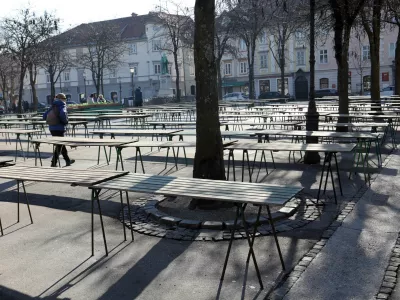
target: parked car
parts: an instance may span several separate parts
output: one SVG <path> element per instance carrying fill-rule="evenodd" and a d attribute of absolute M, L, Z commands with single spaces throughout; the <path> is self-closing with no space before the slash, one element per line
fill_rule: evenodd
<path fill-rule="evenodd" d="M 44 111 L 48 109 L 49 107 L 50 106 L 42 102 L 38 102 L 37 106 L 37 110 L 40 111 Z"/>
<path fill-rule="evenodd" d="M 394 95 L 394 93 L 395 87 L 393 86 L 388 86 L 386 87 L 382 89 L 381 88 L 380 95 L 383 96 L 390 96 Z"/>
<path fill-rule="evenodd" d="M 315 98 L 327 97 L 332 96 L 338 96 L 338 92 L 337 89 L 322 89 L 318 90 L 315 90 Z"/>
<path fill-rule="evenodd" d="M 268 92 L 264 92 L 259 95 L 258 99 L 283 99 L 286 103 L 288 100 L 292 100 L 292 98 L 289 94 L 284 96 L 282 96 L 280 92 L 275 91 L 272 91 Z"/>
<path fill-rule="evenodd" d="M 245 93 L 241 92 L 232 92 L 234 93 L 229 93 L 223 96 L 222 100 L 225 101 L 241 101 L 248 100 L 248 96 Z"/>

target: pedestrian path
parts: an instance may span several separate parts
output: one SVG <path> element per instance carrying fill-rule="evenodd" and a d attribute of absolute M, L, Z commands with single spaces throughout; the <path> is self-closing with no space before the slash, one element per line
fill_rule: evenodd
<path fill-rule="evenodd" d="M 287 300 L 310 299 L 322 299 L 327 300 L 332 299 L 375 299 L 380 289 L 390 258 L 392 249 L 396 242 L 400 228 L 400 203 L 399 199 L 400 191 L 400 151 L 395 151 L 389 158 L 388 162 L 369 189 L 357 203 L 352 211 L 344 220 L 342 224 L 331 237 L 321 251 L 313 260 L 283 299 Z"/>

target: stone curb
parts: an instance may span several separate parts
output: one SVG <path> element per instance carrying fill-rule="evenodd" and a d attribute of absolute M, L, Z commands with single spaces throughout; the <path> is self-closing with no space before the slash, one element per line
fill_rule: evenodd
<path fill-rule="evenodd" d="M 288 272 L 285 276 L 276 286 L 276 287 L 267 299 L 272 300 L 282 300 L 297 281 L 313 260 L 321 251 L 329 239 L 340 226 L 342 225 L 343 221 L 354 208 L 357 203 L 369 188 L 368 186 L 362 186 L 357 192 L 340 212 L 323 233 L 320 240 L 314 244 L 314 246 L 309 250 L 292 270 Z M 383 297 L 384 293 L 382 291 L 389 291 L 388 286 L 392 286 L 390 294 L 396 285 L 393 282 L 392 276 L 385 275 L 380 291 L 377 297 Z M 399 253 L 399 258 L 396 257 L 396 261 L 390 260 L 388 269 L 392 266 L 396 265 L 397 269 L 400 265 L 400 252 Z M 393 154 L 393 150 L 386 158 L 382 164 L 382 168 L 386 166 L 390 160 Z M 373 183 L 379 174 L 371 174 L 370 182 Z M 395 250 L 397 247 L 398 242 L 400 251 L 400 233 L 394 248 Z M 389 299 L 388 298 L 375 298 L 378 299 Z"/>
<path fill-rule="evenodd" d="M 158 202 L 165 198 L 156 195 L 149 198 L 142 198 L 131 201 L 131 208 L 132 226 L 134 231 L 143 234 L 156 237 L 190 241 L 221 241 L 230 239 L 234 221 L 216 222 L 191 220 L 175 218 L 167 215 L 156 208 Z M 309 200 L 294 199 L 288 202 L 286 206 L 282 208 L 282 212 L 278 211 L 273 214 L 276 230 L 278 232 L 282 232 L 305 226 L 307 224 L 318 218 L 319 214 L 318 209 L 313 205 L 313 201 Z M 257 230 L 256 236 L 264 236 L 272 234 L 271 228 L 266 218 L 263 217 Z M 120 215 L 120 219 L 122 222 L 122 212 L 124 215 L 125 225 L 130 228 L 128 209 L 126 205 Z M 233 237 L 236 239 L 242 239 L 246 237 L 244 230 L 240 227 Z M 254 225 L 256 220 L 248 220 L 248 224 L 250 228 Z"/>
<path fill-rule="evenodd" d="M 375 295 L 375 299 L 379 299 L 380 300 L 385 299 L 389 299 L 397 283 L 397 275 L 400 270 L 399 265 L 400 267 L 400 233 L 399 233 L 394 246 L 392 249 L 390 258 L 388 263 L 388 267 L 386 268 L 384 276 L 379 292 Z"/>

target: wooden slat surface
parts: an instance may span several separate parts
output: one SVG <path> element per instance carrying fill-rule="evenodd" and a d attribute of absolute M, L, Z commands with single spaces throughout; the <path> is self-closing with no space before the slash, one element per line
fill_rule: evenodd
<path fill-rule="evenodd" d="M 41 130 L 37 130 L 29 129 L 28 130 L 22 129 L 0 129 L 0 133 L 4 133 L 19 134 L 25 134 L 36 133 L 41 132 Z M 22 125 L 26 123 L 21 123 Z"/>
<path fill-rule="evenodd" d="M 106 129 L 102 130 L 95 130 L 91 131 L 91 133 L 96 134 L 116 134 L 114 135 L 120 134 L 125 135 L 123 134 L 130 135 L 168 135 L 180 132 L 181 130 L 178 129 L 174 130 L 126 130 L 114 129 L 116 130 L 110 129 Z"/>
<path fill-rule="evenodd" d="M 165 195 L 194 197 L 204 199 L 216 200 L 267 205 L 271 204 L 278 205 L 283 205 L 303 189 L 300 187 L 280 186 L 255 183 L 249 183 L 222 181 L 217 181 L 204 179 L 184 178 L 180 178 L 168 176 L 163 176 L 139 174 L 130 173 L 128 175 L 105 182 L 94 186 L 96 188 L 137 192 L 160 194 Z"/>
<path fill-rule="evenodd" d="M 36 167 L 15 165 L 7 168 L 0 168 L 0 178 L 28 181 L 46 182 L 53 183 L 62 183 L 83 186 L 89 186 L 127 174 L 129 172 L 104 170 L 80 170 L 68 168 L 56 168 Z"/>
<path fill-rule="evenodd" d="M 356 146 L 355 144 L 312 144 L 290 143 L 256 143 L 235 143 L 224 148 L 230 150 L 256 150 L 279 151 L 300 151 L 323 152 L 352 152 Z"/>
<path fill-rule="evenodd" d="M 308 136 L 332 138 L 354 138 L 369 139 L 373 139 L 377 138 L 380 134 L 379 133 L 357 132 L 346 132 L 324 131 L 314 131 L 292 130 L 278 130 L 268 129 L 264 130 L 256 131 L 255 135 L 273 135 L 296 136 Z"/>
<path fill-rule="evenodd" d="M 32 143 L 37 143 L 54 144 L 70 146 L 110 146 L 121 145 L 126 143 L 130 143 L 132 141 L 127 140 L 107 139 L 93 139 L 89 138 L 71 137 L 51 137 L 49 138 L 38 139 L 34 139 L 33 138 Z"/>
<path fill-rule="evenodd" d="M 249 136 L 254 135 L 256 131 L 247 130 L 245 131 L 221 131 L 221 135 L 224 136 Z M 181 130 L 183 131 L 176 132 L 172 134 L 170 134 L 175 136 L 177 135 L 188 136 L 195 136 L 196 134 L 196 130 Z"/>

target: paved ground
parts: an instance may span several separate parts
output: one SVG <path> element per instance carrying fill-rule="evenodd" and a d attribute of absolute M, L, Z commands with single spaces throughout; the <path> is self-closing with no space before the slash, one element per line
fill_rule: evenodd
<path fill-rule="evenodd" d="M 189 242 L 155 238 L 135 233 L 135 242 L 123 242 L 122 224 L 117 220 L 120 212 L 119 198 L 110 192 L 101 196 L 109 248 L 112 250 L 109 257 L 105 258 L 99 223 L 96 217 L 95 256 L 90 258 L 90 194 L 88 189 L 59 184 L 37 183 L 27 185 L 34 221 L 31 226 L 25 205 L 21 207 L 21 222 L 16 225 L 16 192 L 14 182 L 0 180 L 1 193 L 0 212 L 6 236 L 0 237 L 0 299 L 215 299 L 218 294 L 220 299 L 265 299 L 283 276 L 275 246 L 271 237 L 260 237 L 256 239 L 255 250 L 258 255 L 265 289 L 260 291 L 252 263 L 247 270 L 245 263 L 248 249 L 245 239 L 235 241 L 224 283 L 220 289 L 219 279 L 228 242 Z M 326 245 L 327 253 L 321 253 L 288 294 L 288 299 L 347 299 L 344 292 L 335 294 L 335 286 L 328 281 L 357 278 L 347 267 L 344 271 L 339 267 L 348 265 L 357 270 L 368 273 L 364 281 L 373 282 L 363 289 L 362 282 L 357 285 L 361 290 L 359 299 L 371 298 L 380 285 L 385 267 L 383 262 L 390 251 L 397 228 L 395 195 L 397 186 L 393 176 L 398 174 L 397 152 L 392 163 L 385 171 L 387 175 L 382 175 L 373 187 L 374 192 L 384 196 L 367 198 L 335 233 Z M 345 196 L 339 199 L 340 204 L 336 207 L 332 202 L 332 192 L 328 193 L 328 204 L 321 209 L 321 217 L 304 227 L 283 233 L 279 237 L 284 257 L 290 271 L 321 237 L 324 231 L 344 206 L 362 186 L 362 179 L 358 176 L 351 182 L 343 176 Z M 319 169 L 298 164 L 287 164 L 287 154 L 276 154 L 278 169 L 266 178 L 264 182 L 305 186 L 307 193 L 315 195 Z M 173 174 L 179 176 L 191 176 L 192 168 L 180 163 L 178 172 L 171 164 L 164 170 L 164 152 L 154 152 L 145 156 L 146 172 L 153 174 Z M 114 169 L 116 164 L 96 166 L 97 148 L 72 149 L 70 156 L 78 160 L 73 168 L 93 168 Z M 0 149 L 3 155 L 13 155 L 14 145 L 9 146 L 1 142 Z M 46 158 L 43 165 L 50 165 L 51 147 L 46 147 L 43 152 Z M 126 169 L 133 170 L 132 161 L 125 150 Z M 143 197 L 139 194 L 131 194 L 130 199 Z M 348 165 L 348 158 L 343 158 L 342 165 Z M 344 249 L 355 256 L 344 255 Z M 339 296 L 335 298 L 325 298 L 330 294 Z M 33 159 L 27 159 L 26 164 L 33 164 Z M 193 157 L 193 151 L 188 151 L 188 156 Z M 374 215 L 379 215 L 381 220 L 374 219 Z M 242 174 L 238 167 L 237 174 Z M 338 275 L 345 272 L 346 276 Z M 382 249 L 382 244 L 388 248 Z"/>
<path fill-rule="evenodd" d="M 371 187 L 357 203 L 353 210 L 345 219 L 342 224 L 328 241 L 325 246 L 308 267 L 286 296 L 284 300 L 299 299 L 307 299 L 312 291 L 312 299 L 373 299 L 378 294 L 392 250 L 396 242 L 400 228 L 399 213 L 400 205 L 398 198 L 400 191 L 400 185 L 397 178 L 383 172 L 376 180 Z M 390 158 L 388 166 L 395 170 L 400 170 L 400 152 L 396 151 Z M 399 299 L 398 294 L 393 299 Z"/>

